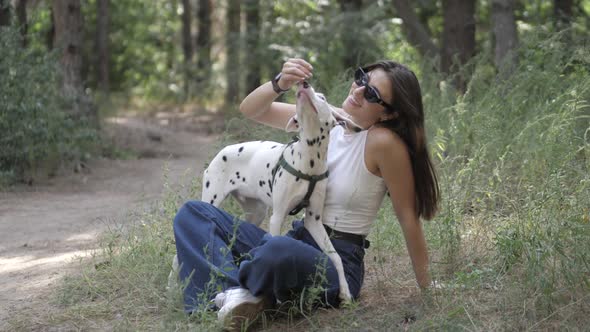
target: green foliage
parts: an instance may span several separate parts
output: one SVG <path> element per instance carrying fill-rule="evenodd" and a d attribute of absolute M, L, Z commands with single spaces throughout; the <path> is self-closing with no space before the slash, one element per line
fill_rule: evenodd
<path fill-rule="evenodd" d="M 0 80 L 0 138 L 0 185 L 34 177 L 37 172 L 52 174 L 63 160 L 85 158 L 95 136 L 95 132 L 69 118 L 62 110 L 67 107 L 67 100 L 61 99 L 56 54 L 40 51 L 34 48 L 22 49 L 20 45 L 20 36 L 16 28 L 3 28 L 0 37 L 0 72 L 5 73 Z"/>
<path fill-rule="evenodd" d="M 442 193 L 442 210 L 435 222 L 426 224 L 430 240 L 445 263 L 453 266 L 441 265 L 441 277 L 465 285 L 473 284 L 471 268 L 466 267 L 465 262 L 479 261 L 475 271 L 495 271 L 497 278 L 506 273 L 513 275 L 505 284 L 517 283 L 527 287 L 521 296 L 534 298 L 534 313 L 551 316 L 559 306 L 584 302 L 589 293 L 590 211 L 590 67 L 590 50 L 587 46 L 573 47 L 563 44 L 561 35 L 531 34 L 523 42 L 519 65 L 506 80 L 498 79 L 483 57 L 478 59 L 467 93 L 454 101 L 444 82 L 439 90 L 426 79 L 425 99 L 431 126 L 436 128 L 431 148 L 439 163 Z M 588 39 L 580 39 L 576 45 L 588 45 Z M 458 274 L 448 275 L 457 269 L 461 270 Z"/>
<path fill-rule="evenodd" d="M 307 58 L 316 68 L 314 83 L 321 91 L 332 88 L 332 80 L 344 71 L 354 69 L 344 64 L 344 57 L 350 55 L 361 65 L 384 57 L 418 63 L 419 55 L 405 40 L 400 19 L 396 19 L 396 14 L 390 1 L 364 1 L 362 10 L 354 13 L 342 13 L 339 0 L 312 1 L 278 1 L 262 0 L 260 4 L 261 30 L 257 50 L 247 49 L 245 31 L 239 41 L 241 52 L 240 69 L 242 88 L 247 69 L 253 65 L 246 62 L 245 52 L 256 52 L 255 59 L 262 65 L 261 76 L 264 82 L 277 73 L 285 58 L 297 56 Z M 197 68 L 197 61 L 185 65 L 181 45 L 181 3 L 162 0 L 151 1 L 148 5 L 138 0 L 110 1 L 110 77 L 112 90 L 150 99 L 184 100 L 189 97 L 217 106 L 226 86 L 224 71 L 226 66 L 224 56 L 225 31 L 224 2 L 213 6 L 212 27 L 212 69 Z M 521 31 L 537 30 L 554 31 L 552 5 L 549 1 L 526 0 L 518 3 L 516 13 Z M 96 87 L 95 49 L 96 21 L 96 0 L 83 0 L 82 5 L 84 16 L 84 76 L 86 85 L 92 89 Z M 429 32 L 434 43 L 439 44 L 443 25 L 441 1 L 421 0 L 413 3 L 417 15 Z M 490 1 L 483 1 L 478 7 L 476 36 L 480 50 L 490 49 L 491 45 L 490 30 Z M 586 13 L 589 7 L 588 1 L 581 1 L 574 9 L 574 33 L 584 35 L 589 27 Z M 48 33 L 50 12 L 46 3 L 40 2 L 33 12 L 39 17 L 30 27 L 31 31 Z M 196 31 L 196 1 L 193 1 L 193 36 Z M 32 39 L 32 45 L 36 47 L 44 45 L 44 38 Z M 354 40 L 354 48 L 343 44 L 343 36 Z M 204 82 L 197 83 L 197 78 L 208 72 Z M 184 88 L 188 76 L 188 97 Z"/>
<path fill-rule="evenodd" d="M 346 68 L 343 62 L 343 55 L 354 54 L 359 65 L 374 61 L 382 57 L 383 52 L 380 41 L 380 36 L 387 35 L 386 31 L 392 24 L 386 15 L 383 4 L 376 3 L 358 12 L 350 13 L 342 13 L 337 1 L 316 2 L 312 1 L 299 2 L 289 1 L 275 1 L 271 14 L 265 22 L 266 28 L 263 43 L 269 49 L 264 54 L 275 67 L 271 73 L 279 71 L 282 60 L 291 57 L 301 57 L 309 61 L 314 67 L 314 77 L 311 81 L 315 88 L 323 92 L 333 88 L 334 82 L 345 70 L 352 70 L 356 68 Z M 342 35 L 351 32 L 355 41 L 354 49 L 346 49 L 342 42 Z M 353 29 L 346 29 L 352 25 Z"/>
<path fill-rule="evenodd" d="M 441 213 L 433 222 L 424 222 L 431 255 L 431 270 L 440 287 L 422 294 L 423 304 L 417 305 L 398 300 L 398 292 L 406 292 L 408 280 L 414 284 L 410 264 L 391 265 L 406 255 L 405 242 L 389 202 L 382 209 L 370 238 L 372 245 L 368 252 L 366 284 L 362 292 L 369 300 L 328 314 L 308 315 L 310 306 L 321 289 L 321 273 L 319 286 L 310 288 L 300 300 L 287 305 L 288 321 L 277 319 L 269 327 L 306 324 L 312 328 L 355 329 L 359 327 L 383 329 L 399 326 L 405 328 L 458 330 L 466 327 L 496 330 L 550 328 L 556 324 L 574 329 L 586 326 L 590 289 L 590 240 L 590 145 L 588 49 L 580 46 L 566 51 L 556 35 L 531 37 L 521 50 L 525 55 L 510 78 L 501 81 L 484 59 L 474 63 L 474 75 L 466 95 L 460 97 L 424 65 L 421 71 L 432 155 L 438 164 L 442 191 Z M 174 249 L 170 223 L 176 210 L 188 196 L 172 192 L 162 203 L 161 212 L 144 217 L 138 227 L 111 238 L 98 260 L 108 262 L 107 267 L 68 281 L 62 294 L 70 312 L 85 317 L 114 317 L 120 312 L 128 329 L 145 328 L 149 325 L 188 330 L 214 328 L 215 314 L 205 311 L 199 312 L 195 320 L 180 313 L 180 292 L 165 297 L 163 289 Z M 235 118 L 228 124 L 227 134 L 221 145 L 252 139 L 288 140 L 288 135 Z M 378 313 L 374 302 L 387 297 L 385 313 Z M 241 213 L 236 204 L 230 201 L 225 206 L 232 214 Z M 343 88 L 349 83 L 335 78 L 339 87 Z M 340 94 L 335 91 L 330 93 L 336 100 Z M 303 314 L 305 322 L 294 320 Z"/>
<path fill-rule="evenodd" d="M 110 28 L 109 41 L 111 57 L 109 74 L 112 90 L 129 92 L 134 95 L 144 96 L 151 99 L 179 99 L 181 94 L 182 73 L 181 69 L 182 57 L 180 37 L 180 17 L 177 13 L 177 3 L 168 1 L 151 1 L 148 6 L 144 1 L 136 0 L 110 1 Z M 84 57 L 87 64 L 85 74 L 89 86 L 96 87 L 96 58 L 94 37 L 96 33 L 96 0 L 83 0 L 82 9 L 86 20 L 84 25 L 85 33 Z"/>

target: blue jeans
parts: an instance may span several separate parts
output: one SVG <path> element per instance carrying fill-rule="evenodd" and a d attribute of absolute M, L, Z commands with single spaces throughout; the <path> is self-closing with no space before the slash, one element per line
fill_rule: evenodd
<path fill-rule="evenodd" d="M 180 208 L 174 220 L 174 232 L 179 263 L 179 279 L 188 283 L 184 291 L 185 311 L 191 312 L 201 306 L 205 306 L 218 292 L 237 286 L 249 289 L 254 296 L 266 296 L 273 300 L 286 301 L 301 293 L 305 288 L 314 285 L 323 287 L 322 302 L 326 305 L 339 306 L 339 285 L 337 272 L 333 264 L 319 248 L 304 226 L 302 221 L 293 221 L 293 229 L 285 236 L 272 236 L 253 224 L 238 219 L 224 211 L 204 202 L 198 201 L 189 201 Z M 332 243 L 342 259 L 346 278 L 353 298 L 358 298 L 364 275 L 364 247 L 342 240 L 332 238 Z"/>

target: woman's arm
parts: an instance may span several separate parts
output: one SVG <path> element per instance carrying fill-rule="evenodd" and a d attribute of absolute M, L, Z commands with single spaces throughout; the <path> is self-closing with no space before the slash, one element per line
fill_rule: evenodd
<path fill-rule="evenodd" d="M 421 224 L 415 208 L 415 198 L 414 179 L 409 154 L 405 145 L 401 139 L 389 130 L 384 128 L 374 128 L 369 131 L 366 144 L 365 159 L 367 163 L 367 168 L 375 174 L 381 176 L 384 180 L 391 197 L 391 201 L 402 230 L 418 284 L 422 289 L 430 286 L 430 277 L 428 271 L 428 251 Z"/>
<path fill-rule="evenodd" d="M 429 287 L 431 282 L 428 270 L 428 251 L 421 224 L 419 219 L 415 217 L 415 212 L 413 217 L 401 218 L 398 216 L 406 242 L 407 247 L 412 263 L 417 282 L 421 289 Z"/>
<path fill-rule="evenodd" d="M 252 119 L 260 123 L 281 129 L 285 128 L 288 121 L 295 113 L 295 105 L 284 103 L 274 102 L 278 95 L 273 89 L 271 82 L 267 82 L 253 91 L 244 99 L 240 105 L 240 112 L 248 118 Z M 312 76 L 312 66 L 304 60 L 300 59 L 289 59 L 283 66 L 281 71 L 282 75 L 278 83 L 279 87 L 284 90 L 289 89 L 295 84 Z"/>

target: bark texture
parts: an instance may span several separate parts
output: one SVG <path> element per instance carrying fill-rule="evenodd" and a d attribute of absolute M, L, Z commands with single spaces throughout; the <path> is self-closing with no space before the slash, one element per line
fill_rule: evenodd
<path fill-rule="evenodd" d="M 79 0 L 53 0 L 52 4 L 55 29 L 55 35 L 54 46 L 59 49 L 61 54 L 60 61 L 62 73 L 63 89 L 63 93 L 66 98 L 72 102 L 72 108 L 68 111 L 74 119 L 79 119 L 86 118 L 92 122 L 96 122 L 96 116 L 88 98 L 85 93 L 83 87 L 81 74 L 82 60 L 82 39 L 83 25 L 81 9 L 81 5 Z"/>
<path fill-rule="evenodd" d="M 211 17 L 213 10 L 213 8 L 211 0 L 200 0 L 197 14 L 198 30 L 196 40 L 197 64 L 199 72 L 196 79 L 201 82 L 206 80 L 210 73 L 211 68 L 211 30 L 212 22 Z"/>
<path fill-rule="evenodd" d="M 227 52 L 226 65 L 226 77 L 227 87 L 225 100 L 227 105 L 235 106 L 240 98 L 240 52 L 240 18 L 241 10 L 240 1 L 228 1 L 227 18 L 227 24 L 226 47 Z"/>
<path fill-rule="evenodd" d="M 52 7 L 49 8 L 50 14 L 50 23 L 49 27 L 46 32 L 45 37 L 45 41 L 47 48 L 49 51 L 53 50 L 53 45 L 55 37 L 55 27 L 54 12 Z"/>
<path fill-rule="evenodd" d="M 11 22 L 11 5 L 9 0 L 0 0 L 0 26 L 10 26 Z"/>
<path fill-rule="evenodd" d="M 16 0 L 16 12 L 19 28 L 22 38 L 22 47 L 26 47 L 28 43 L 28 39 L 27 35 L 28 31 L 27 8 L 27 0 Z"/>
<path fill-rule="evenodd" d="M 553 5 L 554 3 L 554 16 L 557 28 L 561 30 L 570 26 L 572 19 L 573 14 L 573 10 L 574 0 L 554 0 Z"/>
<path fill-rule="evenodd" d="M 109 8 L 109 0 L 97 0 L 97 26 L 96 33 L 97 61 L 96 65 L 98 89 L 107 94 L 110 88 L 109 69 L 110 48 L 109 45 L 110 15 Z"/>
<path fill-rule="evenodd" d="M 192 74 L 193 48 L 193 42 L 191 30 L 192 24 L 192 8 L 190 0 L 182 0 L 182 12 L 181 16 L 182 30 L 182 46 L 184 58 L 184 80 L 183 84 L 185 97 L 188 98 L 190 93 L 191 87 Z"/>
<path fill-rule="evenodd" d="M 393 0 L 392 2 L 398 16 L 402 19 L 403 23 L 402 27 L 407 39 L 419 52 L 422 56 L 435 56 L 438 52 L 438 48 L 432 40 L 430 34 L 419 18 L 412 7 L 407 0 Z"/>
<path fill-rule="evenodd" d="M 441 55 L 441 67 L 442 71 L 448 74 L 455 73 L 457 69 L 456 65 L 460 66 L 466 64 L 475 54 L 475 0 L 443 0 L 443 29 Z M 460 91 L 465 92 L 468 78 L 464 75 L 457 75 L 454 84 Z"/>
<path fill-rule="evenodd" d="M 358 47 L 359 35 L 359 28 L 362 28 L 362 17 L 360 14 L 362 7 L 362 0 L 339 0 L 340 8 L 342 12 L 343 21 L 342 24 L 341 39 L 344 50 L 342 56 L 343 66 L 346 68 L 354 68 L 359 65 L 361 49 Z"/>
<path fill-rule="evenodd" d="M 509 73 L 516 67 L 518 60 L 516 50 L 518 43 L 517 29 L 514 11 L 514 0 L 492 0 L 492 20 L 495 43 L 495 48 L 494 61 L 497 69 L 502 73 Z"/>
<path fill-rule="evenodd" d="M 259 45 L 261 24 L 260 23 L 260 0 L 246 0 L 244 3 L 246 15 L 246 34 L 247 38 L 246 57 L 247 74 L 246 79 L 246 94 L 248 94 L 259 86 L 261 82 L 261 73 L 260 75 L 261 67 L 260 50 Z"/>
<path fill-rule="evenodd" d="M 192 60 L 193 56 L 193 51 L 191 30 L 192 20 L 192 13 L 191 4 L 190 0 L 182 0 L 183 11 L 181 16 L 182 26 L 182 45 L 185 61 L 188 67 Z"/>

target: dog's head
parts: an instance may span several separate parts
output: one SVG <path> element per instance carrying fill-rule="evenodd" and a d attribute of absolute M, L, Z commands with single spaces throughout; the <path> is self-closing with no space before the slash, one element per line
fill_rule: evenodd
<path fill-rule="evenodd" d="M 319 131 L 323 128 L 328 131 L 338 124 L 344 125 L 359 132 L 361 128 L 353 122 L 345 115 L 330 106 L 323 94 L 315 92 L 309 83 L 305 82 L 298 84 L 296 96 L 297 97 L 296 108 L 296 115 L 290 119 L 286 127 L 286 131 L 291 132 L 298 131 L 302 128 L 311 133 Z"/>

